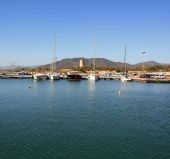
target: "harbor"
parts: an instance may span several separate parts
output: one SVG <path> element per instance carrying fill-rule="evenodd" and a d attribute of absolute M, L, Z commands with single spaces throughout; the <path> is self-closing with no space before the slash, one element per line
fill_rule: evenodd
<path fill-rule="evenodd" d="M 43 80 L 53 80 L 49 78 L 49 73 L 41 73 L 35 72 L 37 73 L 23 72 L 16 72 L 10 73 L 12 72 L 9 72 L 5 73 L 1 73 L 0 75 L 0 79 L 26 79 Z M 152 83 L 170 83 L 170 73 L 166 72 L 165 77 L 163 78 L 157 78 L 151 77 L 143 78 L 141 74 L 139 75 L 135 73 L 129 73 L 129 75 L 132 80 L 131 82 L 135 82 Z M 84 73 L 76 71 L 69 71 L 71 72 L 62 73 L 58 73 L 58 78 L 55 79 L 58 80 L 65 80 L 70 79 L 71 74 L 72 75 L 73 81 L 74 79 L 74 75 L 79 75 L 79 80 L 89 80 L 89 78 L 90 72 L 86 73 Z M 101 71 L 97 71 L 98 80 L 121 80 L 122 73 L 111 72 Z M 34 79 L 35 75 L 39 75 L 39 79 Z M 144 75 L 149 75 L 149 73 L 147 74 L 145 73 Z"/>
<path fill-rule="evenodd" d="M 0 4 L 0 124 L 0 159 L 170 159 L 170 53 L 170 0 L 128 0 L 15 0 L 2 0 Z"/>

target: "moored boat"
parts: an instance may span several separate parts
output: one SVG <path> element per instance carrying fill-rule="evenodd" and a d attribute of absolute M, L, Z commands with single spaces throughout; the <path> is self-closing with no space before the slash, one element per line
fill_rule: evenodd
<path fill-rule="evenodd" d="M 91 73 L 88 77 L 89 81 L 90 80 L 96 81 L 100 79 L 99 78 L 97 74 L 93 73 Z"/>
<path fill-rule="evenodd" d="M 58 73 L 52 72 L 54 73 L 49 73 L 48 75 L 49 79 L 54 80 L 59 80 L 60 78 L 60 73 Z"/>
<path fill-rule="evenodd" d="M 72 75 L 68 75 L 67 78 L 69 80 L 76 81 L 80 81 L 82 79 L 80 75 L 76 74 L 70 74 Z"/>
<path fill-rule="evenodd" d="M 45 74 L 39 73 L 37 73 L 33 75 L 34 80 L 43 80 L 47 79 L 47 76 Z"/>
<path fill-rule="evenodd" d="M 132 78 L 128 77 L 130 76 L 122 75 L 121 77 L 121 81 L 124 82 L 128 82 L 132 81 Z"/>

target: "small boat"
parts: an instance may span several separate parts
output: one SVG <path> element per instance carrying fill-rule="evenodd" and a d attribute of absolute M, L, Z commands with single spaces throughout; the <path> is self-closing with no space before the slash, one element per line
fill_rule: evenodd
<path fill-rule="evenodd" d="M 17 78 L 22 79 L 32 78 L 32 74 L 28 72 L 18 72 L 16 75 Z"/>
<path fill-rule="evenodd" d="M 93 65 L 93 73 L 91 73 L 88 77 L 89 80 L 95 81 L 99 80 L 99 78 L 97 74 L 96 75 L 96 70 L 95 57 L 95 36 L 93 40 L 94 44 L 94 52 Z"/>
<path fill-rule="evenodd" d="M 49 79 L 54 80 L 59 80 L 60 78 L 60 73 L 54 73 L 56 72 L 52 73 L 49 73 L 48 75 Z"/>
<path fill-rule="evenodd" d="M 82 79 L 80 75 L 76 74 L 70 74 L 72 75 L 68 75 L 67 78 L 69 80 L 76 81 L 80 81 Z"/>
<path fill-rule="evenodd" d="M 130 76 L 122 75 L 121 77 L 121 81 L 124 82 L 128 82 L 132 81 L 132 78 L 128 77 Z"/>
<path fill-rule="evenodd" d="M 48 77 L 44 74 L 41 73 L 37 73 L 33 75 L 34 80 L 46 80 L 47 78 Z"/>

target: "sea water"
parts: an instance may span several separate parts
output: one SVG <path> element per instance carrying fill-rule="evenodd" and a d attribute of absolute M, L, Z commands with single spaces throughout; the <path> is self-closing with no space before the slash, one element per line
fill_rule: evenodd
<path fill-rule="evenodd" d="M 69 81 L 65 80 L 53 81 L 48 80 L 44 81 L 5 79 L 0 79 L 0 159 L 170 159 L 170 84 L 154 84 L 138 83 L 134 82 L 130 83 L 123 83 L 119 81 L 98 81 L 94 82 L 86 80 L 82 81 Z"/>

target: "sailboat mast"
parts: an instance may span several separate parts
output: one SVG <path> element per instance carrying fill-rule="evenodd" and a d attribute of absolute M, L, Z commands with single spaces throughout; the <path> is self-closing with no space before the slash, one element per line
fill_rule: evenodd
<path fill-rule="evenodd" d="M 54 44 L 53 57 L 54 55 L 52 62 L 52 72 L 54 72 L 56 68 L 55 65 L 56 60 L 55 62 L 56 56 L 56 36 L 55 36 L 54 40 Z"/>
<path fill-rule="evenodd" d="M 96 48 L 95 44 L 96 46 L 95 42 L 96 44 L 95 36 L 94 34 L 93 39 L 93 50 L 94 54 L 93 63 L 93 70 L 95 74 L 96 72 L 96 71 L 95 64 L 96 66 L 95 61 L 95 56 Z"/>
<path fill-rule="evenodd" d="M 127 69 L 126 62 L 126 46 L 125 44 L 124 57 L 124 72 L 125 74 Z"/>

